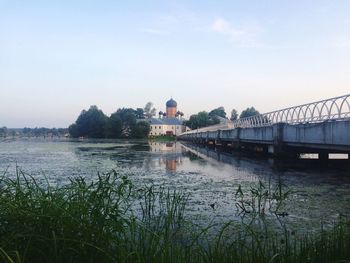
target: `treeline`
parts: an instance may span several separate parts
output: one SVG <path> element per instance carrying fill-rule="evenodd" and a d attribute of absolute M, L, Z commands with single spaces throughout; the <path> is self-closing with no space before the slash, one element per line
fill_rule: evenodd
<path fill-rule="evenodd" d="M 192 129 L 195 129 L 209 126 L 221 123 L 222 122 L 229 119 L 229 120 L 233 121 L 238 119 L 238 113 L 234 108 L 231 112 L 230 118 L 228 118 L 226 113 L 224 107 L 219 107 L 215 109 L 214 109 L 208 113 L 209 112 L 203 111 L 202 111 L 196 114 L 190 116 L 189 120 L 185 122 L 185 125 Z M 239 116 L 239 118 L 244 118 L 252 116 L 259 114 L 259 110 L 258 112 L 254 107 L 250 107 L 245 110 L 243 110 Z"/>
<path fill-rule="evenodd" d="M 68 129 L 66 128 L 46 128 L 42 127 L 38 128 L 28 128 L 26 127 L 22 129 L 16 129 L 4 127 L 0 127 L 0 137 L 63 137 L 67 135 L 68 133 Z"/>
<path fill-rule="evenodd" d="M 80 137 L 93 138 L 144 138 L 148 136 L 150 129 L 150 125 L 148 121 L 142 120 L 155 114 L 155 110 L 152 108 L 152 104 L 148 103 L 146 109 L 139 108 L 135 110 L 131 108 L 121 108 L 119 109 L 108 117 L 96 106 L 92 106 L 87 110 L 82 111 L 74 124 L 70 125 L 68 129 L 70 136 L 76 138 Z"/>

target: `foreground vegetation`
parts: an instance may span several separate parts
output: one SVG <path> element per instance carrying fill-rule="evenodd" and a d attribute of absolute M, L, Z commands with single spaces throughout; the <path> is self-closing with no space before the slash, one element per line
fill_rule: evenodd
<path fill-rule="evenodd" d="M 0 262 L 348 262 L 350 258 L 350 222 L 341 221 L 328 231 L 320 230 L 319 234 L 301 236 L 285 229 L 273 231 L 258 227 L 252 219 L 249 224 L 229 222 L 218 225 L 213 223 L 207 226 L 195 224 L 186 214 L 186 204 L 189 197 L 185 194 L 153 186 L 146 186 L 142 188 L 135 188 L 128 178 L 115 171 L 101 175 L 93 182 L 88 182 L 83 178 L 73 178 L 66 186 L 54 187 L 44 181 L 39 181 L 17 170 L 17 175 L 12 177 L 5 174 L 0 181 Z M 262 187 L 252 190 L 256 194 L 258 207 L 248 205 L 242 200 L 239 204 L 243 211 L 255 208 L 249 212 L 256 212 L 256 220 L 262 215 L 263 202 L 268 193 Z M 236 194 L 244 196 L 240 188 Z"/>

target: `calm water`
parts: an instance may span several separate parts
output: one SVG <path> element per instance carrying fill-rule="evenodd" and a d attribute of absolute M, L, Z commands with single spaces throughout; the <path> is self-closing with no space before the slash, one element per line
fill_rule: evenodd
<path fill-rule="evenodd" d="M 83 176 L 89 179 L 96 177 L 97 172 L 107 172 L 114 168 L 128 174 L 137 186 L 141 186 L 152 183 L 166 186 L 190 193 L 189 210 L 193 215 L 207 220 L 213 218 L 221 220 L 238 220 L 236 204 L 237 198 L 235 194 L 240 184 L 244 192 L 248 193 L 251 186 L 256 186 L 260 180 L 274 187 L 278 181 L 284 182 L 285 188 L 293 191 L 282 210 L 289 214 L 282 220 L 306 228 L 318 226 L 320 222 L 329 223 L 338 219 L 341 214 L 349 217 L 350 207 L 350 180 L 349 165 L 342 162 L 334 163 L 330 166 L 311 161 L 296 163 L 277 162 L 271 159 L 248 156 L 243 156 L 237 153 L 227 153 L 212 149 L 193 146 L 179 143 L 161 143 L 142 141 L 79 141 L 36 139 L 8 139 L 0 141 L 0 174 L 6 173 L 6 176 L 13 176 L 17 165 L 35 177 L 40 179 L 45 174 L 52 184 L 62 185 L 67 182 L 69 177 Z"/>

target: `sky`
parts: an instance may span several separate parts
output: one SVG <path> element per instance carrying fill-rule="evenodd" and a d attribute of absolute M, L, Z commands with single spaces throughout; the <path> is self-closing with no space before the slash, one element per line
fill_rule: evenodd
<path fill-rule="evenodd" d="M 14 128 L 27 127 L 66 127 L 75 121 L 81 111 L 95 104 L 108 116 L 121 107 L 142 107 L 150 100 L 158 110 L 165 110 L 165 102 L 172 96 L 178 103 L 178 108 L 187 117 L 200 111 L 209 111 L 222 105 L 229 114 L 234 107 L 239 112 L 252 105 L 262 113 L 278 109 L 350 93 L 350 0 L 315 0 L 266 1 L 262 0 L 152 1 L 65 0 L 39 1 L 0 0 L 0 125 Z"/>

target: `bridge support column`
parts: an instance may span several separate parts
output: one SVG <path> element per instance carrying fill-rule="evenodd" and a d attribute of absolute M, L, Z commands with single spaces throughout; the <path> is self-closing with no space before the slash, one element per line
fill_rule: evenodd
<path fill-rule="evenodd" d="M 329 158 L 329 156 L 327 152 L 322 152 L 318 153 L 318 159 L 321 160 L 328 160 Z"/>
<path fill-rule="evenodd" d="M 232 138 L 232 147 L 236 150 L 240 150 L 241 148 L 240 138 L 241 128 L 239 127 L 237 128 L 236 129 L 237 133 L 236 134 L 236 138 Z"/>
<path fill-rule="evenodd" d="M 285 153 L 283 147 L 283 131 L 285 124 L 283 123 L 278 123 L 273 125 L 273 145 L 269 145 L 268 148 L 268 153 L 270 153 L 276 156 L 277 157 L 285 155 Z"/>

